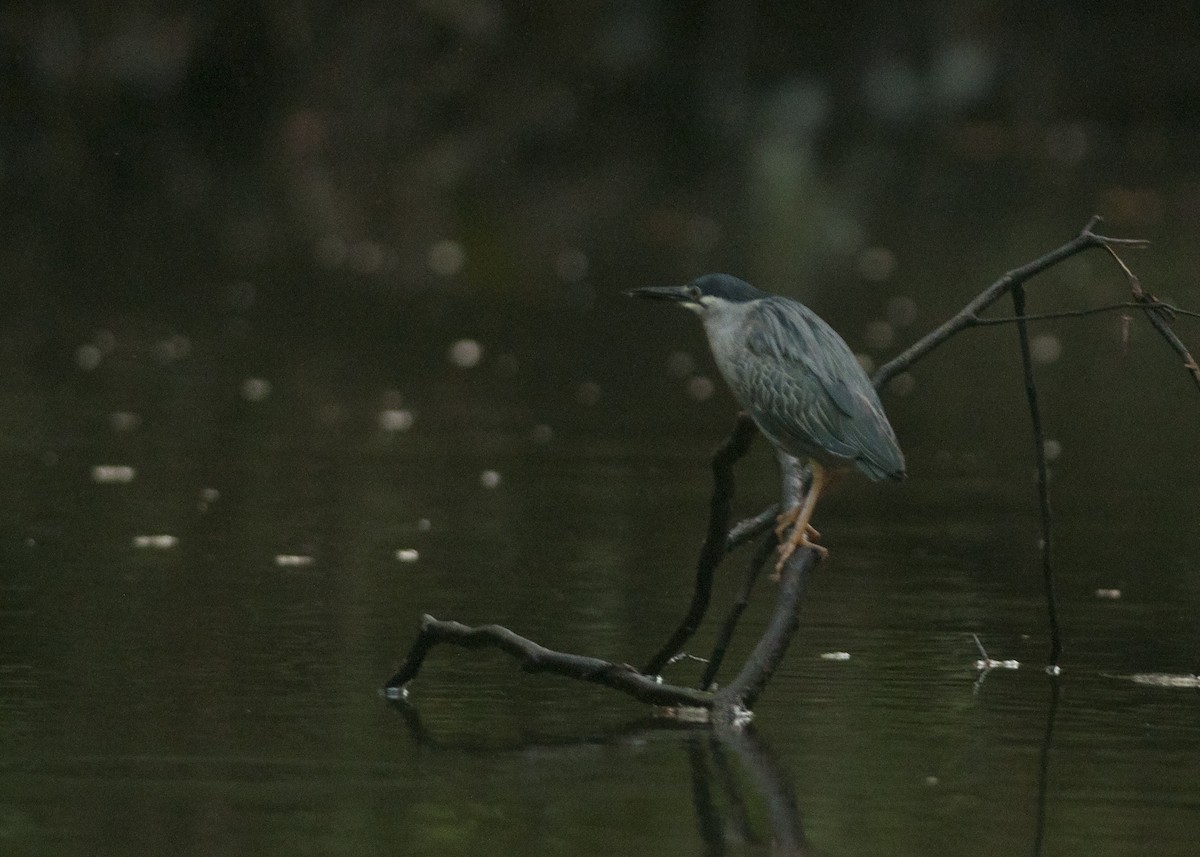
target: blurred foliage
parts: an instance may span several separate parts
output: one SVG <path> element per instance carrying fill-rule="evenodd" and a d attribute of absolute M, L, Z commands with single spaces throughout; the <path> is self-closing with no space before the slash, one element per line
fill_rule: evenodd
<path fill-rule="evenodd" d="M 779 285 L 857 258 L 883 220 L 894 239 L 920 245 L 938 231 L 948 247 L 964 229 L 1021 227 L 1061 235 L 1096 208 L 1134 230 L 1200 215 L 1200 180 L 1192 163 L 1200 114 L 1200 22 L 1193 2 L 1166 2 L 1132 12 L 1122 4 L 1074 2 L 1025 6 L 982 0 L 958 3 L 656 2 L 581 3 L 418 0 L 403 3 L 263 0 L 249 3 L 7 3 L 1 14 L 0 186 L 4 193 L 2 261 L 10 281 L 40 308 L 55 297 L 142 302 L 176 294 L 190 302 L 229 278 L 263 276 L 286 283 L 289 296 L 353 290 L 406 296 L 440 284 L 538 296 L 539 284 L 618 279 L 635 269 L 646 282 L 723 266 Z"/>

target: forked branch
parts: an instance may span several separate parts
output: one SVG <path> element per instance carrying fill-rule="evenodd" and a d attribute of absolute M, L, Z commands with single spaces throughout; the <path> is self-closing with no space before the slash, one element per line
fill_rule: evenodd
<path fill-rule="evenodd" d="M 1149 243 L 1139 239 L 1119 239 L 1097 234 L 1093 230 L 1100 221 L 1099 216 L 1093 216 L 1075 238 L 1035 260 L 1007 272 L 985 289 L 952 317 L 919 340 L 895 358 L 878 369 L 872 377 L 873 384 L 878 389 L 956 334 L 963 330 L 981 323 L 980 315 L 1016 286 L 1021 285 L 1046 270 L 1088 249 L 1102 247 L 1110 249 L 1116 246 L 1143 248 Z"/>
<path fill-rule="evenodd" d="M 795 504 L 802 489 L 803 471 L 794 459 L 781 458 L 783 502 L 730 527 L 734 483 L 732 466 L 746 453 L 756 431 L 752 422 L 743 415 L 712 461 L 714 485 L 706 537 L 696 568 L 696 586 L 688 612 L 676 630 L 641 671 L 627 664 L 551 650 L 498 625 L 473 627 L 423 616 L 420 632 L 400 669 L 386 684 L 392 698 L 404 697 L 408 683 L 417 676 L 430 650 L 439 643 L 468 648 L 496 648 L 516 658 L 526 672 L 546 672 L 603 685 L 682 716 L 684 711 L 705 711 L 714 723 L 739 723 L 751 709 L 782 660 L 796 629 L 805 576 L 817 562 L 813 550 L 797 550 L 785 565 L 775 596 L 775 607 L 763 635 L 734 680 L 718 692 L 709 689 L 760 567 L 769 555 L 773 537 L 756 553 L 741 594 L 723 629 L 701 689 L 663 683 L 658 673 L 676 656 L 703 619 L 709 605 L 715 569 L 729 551 L 771 529 L 778 508 Z M 1050 513 L 1040 420 L 1025 327 L 1028 321 L 1108 310 L 1114 307 L 1043 316 L 1025 315 L 1023 284 L 1041 272 L 1089 248 L 1102 247 L 1115 259 L 1129 280 L 1133 302 L 1180 357 L 1199 387 L 1200 367 L 1169 326 L 1175 315 L 1193 314 L 1167 305 L 1143 290 L 1134 275 L 1115 250 L 1119 247 L 1142 247 L 1147 242 L 1103 236 L 1093 231 L 1100 218 L 1092 218 L 1075 238 L 1038 259 L 1004 274 L 953 316 L 877 371 L 871 380 L 877 389 L 967 327 L 1013 322 L 1018 324 L 1028 396 L 1038 450 L 1039 487 L 1044 539 L 1043 565 L 1053 641 L 1052 664 L 1060 648 L 1050 563 Z M 1015 317 L 985 319 L 979 315 L 1007 293 L 1013 294 Z"/>
<path fill-rule="evenodd" d="M 766 633 L 733 684 L 718 693 L 664 683 L 658 677 L 642 673 L 632 666 L 596 658 L 551 650 L 498 625 L 472 627 L 451 621 L 440 621 L 429 615 L 422 616 L 420 631 L 403 664 L 385 685 L 386 695 L 396 700 L 407 696 L 407 684 L 418 675 L 428 654 L 435 645 L 444 644 L 470 649 L 495 648 L 516 658 L 525 672 L 550 673 L 606 686 L 663 709 L 668 715 L 687 718 L 689 711 L 703 711 L 715 723 L 735 724 L 743 719 L 781 661 L 797 625 L 803 578 L 814 564 L 813 551 L 803 550 L 795 553 L 784 568 L 775 607 Z"/>

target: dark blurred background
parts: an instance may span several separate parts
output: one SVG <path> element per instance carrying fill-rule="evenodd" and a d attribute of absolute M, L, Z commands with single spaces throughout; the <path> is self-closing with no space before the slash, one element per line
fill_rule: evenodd
<path fill-rule="evenodd" d="M 1053 245 L 1097 210 L 1111 229 L 1187 245 L 1200 205 L 1195 153 L 1200 122 L 1200 22 L 1194 2 L 1165 2 L 1135 11 L 1118 3 L 670 2 L 569 3 L 433 0 L 428 2 L 6 3 L 1 15 L 3 116 L 0 169 L 5 279 L 22 306 L 53 313 L 61 304 L 90 301 L 97 309 L 215 301 L 230 281 L 248 279 L 303 307 L 362 297 L 392 307 L 421 293 L 474 291 L 530 302 L 585 281 L 598 291 L 723 267 L 777 290 L 802 290 L 816 272 L 854 289 L 856 279 L 887 279 L 889 258 L 863 257 L 863 250 L 884 242 L 907 266 L 944 264 L 958 246 L 991 237 L 1001 264 L 1024 261 L 1006 252 L 1014 232 Z M 1000 271 L 959 271 L 965 287 Z"/>
<path fill-rule="evenodd" d="M 525 676 L 501 660 L 438 653 L 415 697 L 441 748 L 416 747 L 374 692 L 395 668 L 421 615 L 507 624 L 545 644 L 638 664 L 657 647 L 685 605 L 709 490 L 707 453 L 728 430 L 736 406 L 716 376 L 694 317 L 620 296 L 626 287 L 678 283 L 717 269 L 802 299 L 838 328 L 866 364 L 880 365 L 1008 270 L 1068 241 L 1096 213 L 1106 234 L 1152 241 L 1125 257 L 1152 293 L 1200 309 L 1200 13 L 1195 2 L 734 2 L 487 0 L 5 3 L 0 9 L 0 839 L 21 853 L 696 854 L 686 753 L 670 740 L 555 756 L 522 749 L 530 736 L 587 736 L 645 711 L 612 695 Z M 1045 710 L 1045 630 L 1029 421 L 1011 326 L 960 335 L 890 384 L 882 397 L 909 461 L 904 486 L 847 479 L 816 513 L 832 558 L 813 579 L 796 644 L 756 713 L 795 781 L 809 832 L 823 853 L 952 854 L 968 836 L 979 855 L 1027 852 Z M 1196 672 L 1198 398 L 1192 381 L 1142 318 L 1110 314 L 1031 325 L 1051 461 L 1067 687 L 1049 798 L 1049 854 L 1193 854 L 1200 784 L 1194 692 L 1135 686 L 1130 674 Z M 1030 282 L 1030 311 L 1076 309 L 1123 300 L 1129 284 L 1111 260 L 1094 250 Z M 773 463 L 760 443 L 740 472 L 738 512 L 756 512 L 777 495 Z M 1029 664 L 972 692 L 975 632 L 995 656 Z M 769 590 L 749 609 L 739 659 L 766 617 Z M 1200 325 L 1181 317 L 1178 333 L 1197 350 Z M 459 752 L 460 744 L 518 747 L 500 754 Z M 721 605 L 737 586 L 737 570 L 722 577 Z"/>
<path fill-rule="evenodd" d="M 115 356 L 189 375 L 189 359 L 235 349 L 232 361 L 273 360 L 321 409 L 336 389 L 365 378 L 364 389 L 405 388 L 447 378 L 446 349 L 465 338 L 478 363 L 517 383 L 519 406 L 536 412 L 565 399 L 623 407 L 623 394 L 662 418 L 662 387 L 630 381 L 629 370 L 663 367 L 686 379 L 710 371 L 694 326 L 616 297 L 628 286 L 680 281 L 718 269 L 808 301 L 876 366 L 1005 271 L 1067 240 L 1095 212 L 1109 234 L 1150 238 L 1155 248 L 1131 260 L 1149 290 L 1197 306 L 1197 223 L 1200 218 L 1200 17 L 1193 2 L 1164 2 L 1136 12 L 1119 3 L 661 2 L 574 3 L 444 0 L 403 3 L 7 3 L 1 13 L 3 122 L 0 128 L 0 258 L 8 300 L 0 327 L 8 354 L 10 402 L 82 370 L 111 389 Z M 963 430 L 928 416 L 932 402 L 951 402 L 975 424 L 976 391 L 1000 386 L 1019 408 L 1010 355 L 1002 330 L 960 354 L 950 373 L 925 377 L 927 397 L 907 416 L 922 441 L 953 444 Z M 1130 349 L 1120 319 L 1112 316 L 1049 327 L 1040 352 L 1068 393 L 1095 376 L 1106 386 Z M 1035 284 L 1032 311 L 1081 307 L 1121 299 L 1127 288 L 1117 269 L 1095 255 L 1055 270 Z M 1155 357 L 1121 394 L 1141 397 L 1151 377 L 1174 397 L 1187 388 L 1170 355 L 1135 325 L 1134 355 Z M 714 417 L 725 421 L 732 405 L 717 384 Z M 706 399 L 714 390 L 703 377 L 689 398 Z M 659 337 L 668 322 L 683 356 Z M 579 417 L 590 428 L 613 413 Z M 911 393 L 913 375 L 892 390 Z"/>

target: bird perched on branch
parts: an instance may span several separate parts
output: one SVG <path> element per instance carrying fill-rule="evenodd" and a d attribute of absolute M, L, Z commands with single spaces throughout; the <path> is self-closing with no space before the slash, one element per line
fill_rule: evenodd
<path fill-rule="evenodd" d="M 806 463 L 813 478 L 802 502 L 779 517 L 780 555 L 776 575 L 798 547 L 812 547 L 822 559 L 828 551 L 812 541 L 820 536 L 810 523 L 818 499 L 834 478 L 854 466 L 873 480 L 906 478 L 904 458 L 872 384 L 845 341 L 814 312 L 793 299 L 765 294 L 746 282 L 727 274 L 708 274 L 680 287 L 647 287 L 628 290 L 627 295 L 677 302 L 701 316 L 715 363 L 741 405 L 774 447 Z"/>

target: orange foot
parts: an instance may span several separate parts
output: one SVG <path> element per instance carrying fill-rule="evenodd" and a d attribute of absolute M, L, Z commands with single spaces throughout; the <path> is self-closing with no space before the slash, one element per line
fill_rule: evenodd
<path fill-rule="evenodd" d="M 807 526 L 802 530 L 797 529 L 789 539 L 780 545 L 779 550 L 780 557 L 771 578 L 774 582 L 778 583 L 785 565 L 797 548 L 803 547 L 812 549 L 816 552 L 818 562 L 824 560 L 828 555 L 828 550 L 811 539 L 820 536 L 811 526 Z"/>
<path fill-rule="evenodd" d="M 777 518 L 777 525 L 775 529 L 776 536 L 782 543 L 788 530 L 796 521 L 803 509 L 803 506 L 797 506 L 787 512 L 780 514 Z M 811 524 L 806 524 L 805 531 L 807 538 L 811 540 L 815 540 L 820 538 L 820 532 L 815 529 Z"/>

